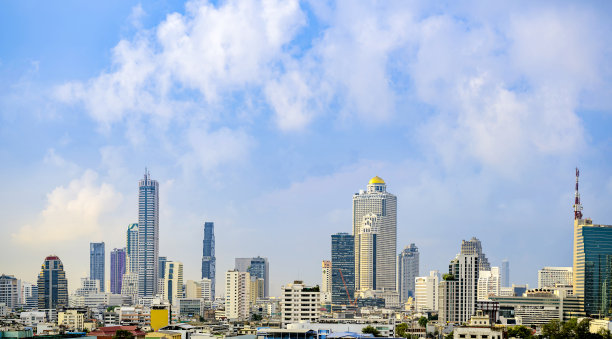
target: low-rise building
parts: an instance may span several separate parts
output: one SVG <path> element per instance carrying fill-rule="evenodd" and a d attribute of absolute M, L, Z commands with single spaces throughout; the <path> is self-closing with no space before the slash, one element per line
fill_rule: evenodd
<path fill-rule="evenodd" d="M 483 314 L 479 309 L 476 314 L 477 315 L 472 316 L 467 326 L 454 327 L 453 334 L 454 339 L 468 339 L 472 338 L 481 339 L 503 339 L 504 337 L 503 329 L 501 328 L 492 327 L 488 316 Z"/>
<path fill-rule="evenodd" d="M 294 283 L 281 287 L 282 292 L 281 311 L 281 322 L 284 326 L 286 323 L 305 321 L 314 322 L 318 321 L 319 317 L 320 298 L 319 296 L 320 292 L 318 286 L 314 287 L 308 287 L 301 281 L 294 281 Z"/>
<path fill-rule="evenodd" d="M 70 331 L 82 331 L 84 328 L 84 321 L 85 317 L 84 312 L 74 309 L 68 309 L 58 312 L 58 325 L 62 326 L 66 329 Z"/>
<path fill-rule="evenodd" d="M 46 316 L 45 312 L 33 311 L 29 311 L 31 312 L 21 312 L 20 315 L 21 322 L 26 326 L 34 327 L 38 325 L 40 323 L 42 323 L 46 321 Z"/>

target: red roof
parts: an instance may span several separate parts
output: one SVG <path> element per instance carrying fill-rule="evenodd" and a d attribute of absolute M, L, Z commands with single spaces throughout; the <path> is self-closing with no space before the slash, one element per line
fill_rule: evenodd
<path fill-rule="evenodd" d="M 111 326 L 107 327 L 101 327 L 96 330 L 89 333 L 88 336 L 105 337 L 113 337 L 118 330 L 126 330 L 130 332 L 135 336 L 145 336 L 146 333 L 138 329 L 138 326 Z"/>
<path fill-rule="evenodd" d="M 47 260 L 60 260 L 58 259 L 60 258 L 55 255 L 52 255 L 48 256 L 44 259 Z"/>

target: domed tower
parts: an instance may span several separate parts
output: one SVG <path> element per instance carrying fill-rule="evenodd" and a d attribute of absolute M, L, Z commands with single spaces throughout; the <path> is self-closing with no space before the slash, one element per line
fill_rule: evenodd
<path fill-rule="evenodd" d="M 38 276 L 38 306 L 39 310 L 46 310 L 55 309 L 68 306 L 68 286 L 66 277 L 62 262 L 56 255 L 51 255 L 46 257 L 41 267 L 41 270 Z"/>

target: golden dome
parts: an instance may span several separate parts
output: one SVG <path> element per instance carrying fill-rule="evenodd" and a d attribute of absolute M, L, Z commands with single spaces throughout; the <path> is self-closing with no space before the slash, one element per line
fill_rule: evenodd
<path fill-rule="evenodd" d="M 384 180 L 381 178 L 377 176 L 375 176 L 370 180 L 368 184 L 370 185 L 373 184 L 385 184 Z"/>

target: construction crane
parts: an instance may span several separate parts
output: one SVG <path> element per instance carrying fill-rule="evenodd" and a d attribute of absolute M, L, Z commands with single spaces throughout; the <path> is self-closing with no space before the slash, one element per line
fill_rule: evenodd
<path fill-rule="evenodd" d="M 337 269 L 339 270 L 341 277 L 342 281 L 344 285 L 345 291 L 346 291 L 349 302 L 349 305 L 354 306 L 355 306 L 355 300 L 351 300 L 350 294 L 347 286 L 341 269 L 339 268 Z"/>

